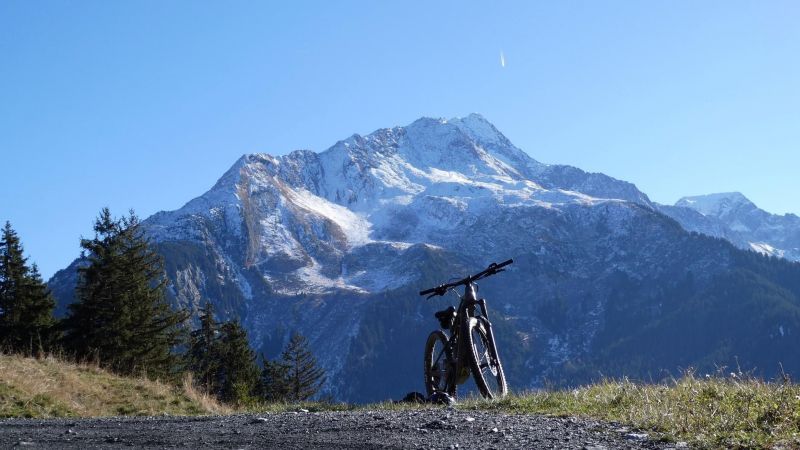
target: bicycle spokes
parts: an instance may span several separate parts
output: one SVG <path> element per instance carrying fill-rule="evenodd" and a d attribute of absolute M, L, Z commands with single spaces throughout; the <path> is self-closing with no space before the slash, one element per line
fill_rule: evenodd
<path fill-rule="evenodd" d="M 470 319 L 469 326 L 468 341 L 471 348 L 470 359 L 473 376 L 482 395 L 487 398 L 503 397 L 508 392 L 502 367 L 496 353 L 489 323 L 484 317 Z"/>
<path fill-rule="evenodd" d="M 449 393 L 453 390 L 448 386 L 448 380 L 450 368 L 452 363 L 447 351 L 447 338 L 442 331 L 435 331 L 430 334 L 426 344 L 425 355 L 425 384 L 429 396 L 436 392 L 445 392 Z"/>

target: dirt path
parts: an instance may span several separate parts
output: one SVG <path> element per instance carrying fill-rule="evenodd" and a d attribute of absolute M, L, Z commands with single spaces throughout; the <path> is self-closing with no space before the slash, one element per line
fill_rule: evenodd
<path fill-rule="evenodd" d="M 621 449 L 660 449 L 675 448 L 675 444 L 656 442 L 640 434 L 612 424 L 573 418 L 552 418 L 529 415 L 508 415 L 488 412 L 443 410 L 330 412 L 310 413 L 306 412 L 197 418 L 168 417 L 34 420 L 8 419 L 0 420 L 0 448 L 118 448 L 125 447 L 148 448 L 251 448 L 308 449 L 355 448 L 362 449 L 389 448 L 483 449 L 496 448 Z"/>

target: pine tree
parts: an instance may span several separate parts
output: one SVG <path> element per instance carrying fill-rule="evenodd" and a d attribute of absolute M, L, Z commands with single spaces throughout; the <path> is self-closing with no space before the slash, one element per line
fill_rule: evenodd
<path fill-rule="evenodd" d="M 40 352 L 52 349 L 57 342 L 59 335 L 57 328 L 57 323 L 53 315 L 53 311 L 55 307 L 55 301 L 49 289 L 43 280 L 35 262 L 26 281 L 25 292 L 26 303 L 22 315 L 22 322 L 23 326 L 19 333 L 28 341 L 29 348 Z"/>
<path fill-rule="evenodd" d="M 289 399 L 291 392 L 289 380 L 288 378 L 290 366 L 286 363 L 280 360 L 271 361 L 262 355 L 263 366 L 261 374 L 260 387 L 260 397 L 269 402 L 283 402 Z"/>
<path fill-rule="evenodd" d="M 219 376 L 221 365 L 220 359 L 219 330 L 219 323 L 214 320 L 213 306 L 207 301 L 202 311 L 200 318 L 200 327 L 191 333 L 189 348 L 186 355 L 187 361 L 187 369 L 192 372 L 206 393 L 216 393 L 219 388 Z"/>
<path fill-rule="evenodd" d="M 255 355 L 248 342 L 247 334 L 238 321 L 231 321 L 223 324 L 220 330 L 220 382 L 219 396 L 221 400 L 231 403 L 243 404 L 249 402 L 258 391 L 259 371 L 255 361 Z"/>
<path fill-rule="evenodd" d="M 128 217 L 114 221 L 108 208 L 104 208 L 95 222 L 95 239 L 82 239 L 83 257 L 87 259 L 88 265 L 79 269 L 79 279 L 76 291 L 76 302 L 72 304 L 64 325 L 66 346 L 79 358 L 96 358 L 103 366 L 123 374 L 142 372 L 155 376 L 170 375 L 177 361 L 171 349 L 180 341 L 180 325 L 189 315 L 173 311 L 167 303 L 164 292 L 166 280 L 161 257 L 151 249 L 136 215 L 131 211 Z"/>
<path fill-rule="evenodd" d="M 0 240 L 0 348 L 17 353 L 31 354 L 49 350 L 54 340 L 55 321 L 52 314 L 55 303 L 50 293 L 42 279 L 35 264 L 30 269 L 27 265 L 27 259 L 23 253 L 23 248 L 19 238 L 9 222 L 5 223 Z"/>
<path fill-rule="evenodd" d="M 317 366 L 316 357 L 309 351 L 307 338 L 298 333 L 293 333 L 281 357 L 282 362 L 288 366 L 288 372 L 286 376 L 289 387 L 289 394 L 288 399 L 294 401 L 305 401 L 317 394 L 321 388 L 325 380 L 324 370 Z"/>

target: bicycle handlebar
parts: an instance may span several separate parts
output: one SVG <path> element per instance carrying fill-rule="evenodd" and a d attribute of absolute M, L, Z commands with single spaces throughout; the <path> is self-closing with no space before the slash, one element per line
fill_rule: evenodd
<path fill-rule="evenodd" d="M 514 262 L 512 258 L 501 263 L 492 263 L 484 270 L 474 275 L 465 278 L 456 282 L 444 284 L 418 292 L 421 297 L 430 294 L 430 298 L 437 295 L 441 296 L 445 294 L 448 289 L 461 285 L 465 285 L 472 282 L 498 273 L 504 270 L 502 268 Z"/>

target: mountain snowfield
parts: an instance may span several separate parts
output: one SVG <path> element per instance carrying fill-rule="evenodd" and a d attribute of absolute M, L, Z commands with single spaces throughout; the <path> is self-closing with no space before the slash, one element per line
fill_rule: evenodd
<path fill-rule="evenodd" d="M 506 272 L 482 283 L 500 339 L 501 353 L 513 389 L 537 387 L 546 383 L 575 384 L 602 373 L 641 375 L 687 363 L 726 363 L 733 355 L 761 357 L 755 345 L 766 339 L 778 340 L 777 351 L 796 345 L 800 319 L 782 320 L 779 314 L 760 319 L 759 336 L 723 353 L 713 345 L 685 361 L 668 354 L 659 360 L 634 345 L 647 330 L 669 330 L 695 297 L 717 295 L 722 278 L 746 269 L 782 287 L 782 279 L 772 277 L 773 270 L 800 272 L 796 266 L 756 257 L 716 238 L 726 238 L 736 246 L 796 258 L 797 216 L 780 219 L 723 198 L 686 198 L 674 206 L 657 205 L 630 183 L 571 167 L 539 163 L 515 146 L 482 116 L 476 114 L 450 120 L 422 118 L 407 126 L 378 130 L 366 136 L 354 135 L 319 153 L 301 150 L 282 156 L 255 154 L 242 156 L 208 192 L 175 211 L 157 213 L 144 222 L 152 241 L 164 257 L 173 303 L 197 311 L 209 300 L 223 318 L 240 317 L 255 347 L 269 356 L 277 354 L 293 330 L 305 333 L 328 374 L 327 392 L 345 401 L 380 400 L 422 388 L 422 348 L 427 335 L 437 324 L 431 314 L 453 302 L 452 298 L 427 301 L 415 295 L 419 290 L 481 269 L 491 262 L 514 258 L 516 263 Z M 72 300 L 76 263 L 55 275 L 49 284 L 59 299 L 59 312 Z M 795 311 L 794 297 L 773 300 Z M 713 353 L 719 360 L 705 361 Z"/>

